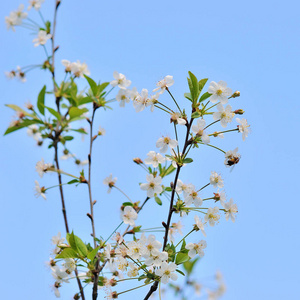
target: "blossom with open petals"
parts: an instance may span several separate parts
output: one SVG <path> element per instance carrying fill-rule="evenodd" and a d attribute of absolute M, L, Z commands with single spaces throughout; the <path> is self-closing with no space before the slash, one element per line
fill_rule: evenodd
<path fill-rule="evenodd" d="M 109 83 L 114 87 L 117 86 L 122 89 L 126 89 L 129 85 L 130 87 L 131 81 L 125 78 L 127 77 L 123 74 L 116 71 L 115 70 L 113 74 L 114 80 Z"/>
<path fill-rule="evenodd" d="M 236 121 L 241 125 L 238 125 L 239 132 L 243 133 L 242 134 L 242 138 L 244 142 L 246 138 L 250 132 L 250 128 L 249 130 L 250 125 L 248 124 L 246 119 L 242 119 L 236 118 Z"/>
<path fill-rule="evenodd" d="M 192 131 L 198 136 L 199 136 L 204 144 L 208 144 L 210 142 L 210 138 L 204 130 L 206 125 L 206 123 L 204 119 L 198 119 L 197 121 L 197 125 L 193 125 L 192 127 Z"/>
<path fill-rule="evenodd" d="M 146 176 L 146 180 L 149 182 L 140 184 L 140 188 L 147 191 L 147 195 L 148 197 L 152 197 L 156 194 L 160 194 L 163 190 L 162 185 L 161 187 L 162 178 L 159 176 L 154 177 L 153 174 L 149 174 Z"/>
<path fill-rule="evenodd" d="M 177 140 L 173 140 L 170 138 L 166 136 L 162 136 L 164 137 L 158 139 L 156 143 L 156 147 L 160 148 L 160 152 L 163 153 L 167 152 L 169 145 L 170 149 L 171 149 L 175 148 L 178 144 Z"/>
<path fill-rule="evenodd" d="M 48 39 L 49 39 L 53 36 L 50 34 L 49 34 L 44 30 L 40 30 L 38 34 L 37 38 L 33 39 L 34 47 L 36 47 L 40 45 L 45 45 Z"/>
<path fill-rule="evenodd" d="M 234 111 L 233 113 L 232 110 L 232 109 L 230 105 L 227 105 L 225 109 L 221 103 L 217 105 L 218 112 L 214 112 L 213 115 L 213 119 L 217 121 L 218 120 L 220 120 L 221 126 L 225 128 L 226 127 L 228 123 L 230 123 L 235 115 Z"/>
<path fill-rule="evenodd" d="M 160 90 L 159 94 L 160 93 L 163 93 L 166 89 L 167 88 L 173 85 L 174 83 L 173 76 L 169 75 L 167 75 L 164 79 L 161 80 L 156 84 L 157 86 L 158 87 L 154 89 L 153 92 Z"/>
<path fill-rule="evenodd" d="M 155 271 L 156 275 L 161 276 L 161 282 L 165 284 L 169 282 L 169 279 L 176 281 L 178 277 L 176 273 L 175 272 L 177 268 L 177 266 L 174 262 L 166 263 L 168 262 L 163 262 L 160 268 Z"/>
<path fill-rule="evenodd" d="M 228 97 L 232 94 L 232 90 L 231 89 L 227 87 L 227 83 L 224 81 L 220 81 L 217 83 L 213 81 L 212 81 L 208 89 L 208 93 L 212 94 L 213 95 L 209 98 L 210 102 L 215 103 L 219 101 L 220 101 L 221 104 L 226 104 L 228 101 Z"/>

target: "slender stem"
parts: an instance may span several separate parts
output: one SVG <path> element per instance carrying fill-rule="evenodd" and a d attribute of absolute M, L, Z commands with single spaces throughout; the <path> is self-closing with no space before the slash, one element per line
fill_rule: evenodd
<path fill-rule="evenodd" d="M 41 27 L 39 24 L 30 18 L 27 17 L 26 19 L 34 24 L 39 28 Z"/>
<path fill-rule="evenodd" d="M 240 130 L 237 128 L 235 129 L 234 129 L 223 131 L 218 132 L 218 134 L 230 132 L 236 131 Z M 209 134 L 209 136 L 213 135 L 215 134 Z"/>
<path fill-rule="evenodd" d="M 172 94 L 168 88 L 167 86 L 166 89 L 172 98 L 180 112 L 182 115 L 182 112 L 178 104 Z"/>
<path fill-rule="evenodd" d="M 120 192 L 132 203 L 132 201 L 129 197 L 129 196 L 126 195 L 125 192 L 124 193 L 121 189 L 114 185 L 113 187 L 115 188 Z"/>
<path fill-rule="evenodd" d="M 207 129 L 207 128 L 216 123 L 220 121 L 220 120 L 221 119 L 217 120 L 206 126 L 203 130 Z"/>
<path fill-rule="evenodd" d="M 38 10 L 38 12 L 45 26 L 46 26 L 46 23 L 44 18 L 40 10 Z M 58 1 L 57 0 L 57 2 L 58 2 Z"/>
<path fill-rule="evenodd" d="M 52 69 L 51 74 L 52 72 L 52 78 L 54 86 L 54 92 L 55 92 L 57 88 L 55 82 L 55 71 L 54 73 L 55 67 L 54 62 L 55 46 L 54 41 L 56 24 L 57 10 L 61 1 L 60 0 L 56 0 L 55 6 L 54 17 L 52 35 Z M 69 234 L 69 230 L 66 211 L 64 197 L 61 176 L 61 172 L 58 172 L 58 178 L 60 186 L 59 187 L 61 197 L 62 209 L 67 234 L 68 232 Z M 58 140 L 61 132 L 60 132 L 58 128 L 59 124 L 58 122 L 57 127 L 55 132 L 56 138 L 54 142 L 55 155 L 55 159 L 57 171 L 59 171 L 58 150 Z M 81 296 L 82 300 L 85 300 L 85 297 L 82 285 L 79 277 L 78 276 L 78 271 L 76 267 L 74 271 L 76 276 L 77 282 Z M 60 114 L 60 111 L 59 100 L 56 96 L 56 104 L 58 113 Z"/>
<path fill-rule="evenodd" d="M 177 129 L 175 123 L 173 123 L 174 125 L 175 134 L 177 142 L 177 149 L 178 155 L 179 157 L 179 153 L 180 151 L 179 152 L 178 138 Z"/>
<path fill-rule="evenodd" d="M 169 110 L 173 113 L 175 112 L 167 106 L 162 103 L 158 101 L 157 103 L 161 105 Z"/>
<path fill-rule="evenodd" d="M 44 49 L 47 59 L 49 58 L 49 55 L 45 46 L 46 45 L 42 45 Z"/>
<path fill-rule="evenodd" d="M 189 233 L 184 236 L 177 244 L 175 247 L 176 249 L 178 245 L 189 235 L 194 231 L 196 230 L 194 229 L 192 229 Z"/>
<path fill-rule="evenodd" d="M 93 125 L 95 113 L 95 109 L 93 109 L 92 117 L 90 123 L 90 147 L 88 157 L 88 162 L 89 160 L 88 166 L 89 164 L 88 173 L 88 188 L 90 204 L 90 216 L 92 228 L 92 232 L 94 243 L 94 247 L 95 249 L 97 245 L 96 242 L 96 237 L 94 221 L 94 215 L 93 206 L 94 206 L 92 197 L 91 184 L 91 169 L 92 155 L 93 135 Z"/>
<path fill-rule="evenodd" d="M 225 154 L 227 153 L 223 150 L 217 147 L 210 144 L 199 143 L 210 147 L 212 147 L 224 153 Z"/>
<path fill-rule="evenodd" d="M 137 287 L 121 292 L 117 294 L 120 295 L 127 292 L 140 288 L 150 284 L 151 282 L 148 283 Z"/>
<path fill-rule="evenodd" d="M 198 192 L 202 190 L 211 184 L 209 183 L 207 184 L 201 188 L 196 192 Z"/>
<path fill-rule="evenodd" d="M 169 114 L 170 114 L 170 112 L 166 110 L 161 107 L 157 106 L 159 105 L 153 105 L 156 107 L 164 111 Z"/>
<path fill-rule="evenodd" d="M 105 243 L 106 245 L 106 243 L 111 237 L 118 229 L 124 222 L 121 222 L 116 228 L 110 235 L 106 240 Z"/>

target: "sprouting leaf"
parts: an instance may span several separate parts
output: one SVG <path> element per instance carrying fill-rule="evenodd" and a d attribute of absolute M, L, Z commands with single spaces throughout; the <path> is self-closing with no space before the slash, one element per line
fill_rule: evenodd
<path fill-rule="evenodd" d="M 6 106 L 18 112 L 22 112 L 24 115 L 34 118 L 35 118 L 37 117 L 32 114 L 30 114 L 18 106 L 13 104 L 6 104 Z"/>
<path fill-rule="evenodd" d="M 193 102 L 192 96 L 191 93 L 184 93 L 184 97 Z"/>
<path fill-rule="evenodd" d="M 77 183 L 80 181 L 76 179 L 74 179 L 66 183 L 69 184 Z"/>
<path fill-rule="evenodd" d="M 207 92 L 203 94 L 200 98 L 199 102 L 202 102 L 210 97 L 212 94 L 211 94 Z"/>
<path fill-rule="evenodd" d="M 155 200 L 158 205 L 162 205 L 162 202 L 160 198 L 159 197 L 155 197 Z"/>
<path fill-rule="evenodd" d="M 194 74 L 189 71 L 188 73 L 189 73 L 190 78 L 188 78 L 189 87 L 190 89 L 190 93 L 192 97 L 192 102 L 195 103 L 197 102 L 200 92 L 199 91 L 199 84 L 198 80 Z"/>
<path fill-rule="evenodd" d="M 185 275 L 181 270 L 177 269 L 176 268 L 176 272 L 180 273 L 181 275 L 185 276 Z"/>
<path fill-rule="evenodd" d="M 192 163 L 193 161 L 193 159 L 191 158 L 185 158 L 183 161 L 183 163 Z"/>
<path fill-rule="evenodd" d="M 78 258 L 78 254 L 73 249 L 69 248 L 65 248 L 65 250 L 64 248 L 60 254 L 55 257 L 57 258 Z"/>
<path fill-rule="evenodd" d="M 200 80 L 198 86 L 199 84 L 199 92 L 200 94 L 202 90 L 208 80 L 208 78 L 205 78 Z"/>
<path fill-rule="evenodd" d="M 61 118 L 60 114 L 52 108 L 45 106 L 45 107 L 52 115 L 56 117 L 56 119 L 60 120 Z"/>
<path fill-rule="evenodd" d="M 40 92 L 38 96 L 37 105 L 38 109 L 42 115 L 44 115 L 45 105 L 44 107 L 45 97 L 46 89 L 46 85 L 44 85 Z"/>
<path fill-rule="evenodd" d="M 200 112 L 196 111 L 192 113 L 191 117 L 195 119 L 201 117 L 202 116 Z"/>
<path fill-rule="evenodd" d="M 99 246 L 97 247 L 91 251 L 87 254 L 87 258 L 91 260 L 92 262 L 100 248 L 100 246 Z"/>
<path fill-rule="evenodd" d="M 179 252 L 176 256 L 175 263 L 178 264 L 176 265 L 181 264 L 189 260 L 190 258 L 187 253 L 183 253 Z"/>
<path fill-rule="evenodd" d="M 78 253 L 80 255 L 86 257 L 88 253 L 87 248 L 83 241 L 72 232 L 69 236 L 69 240 L 68 240 L 70 245 L 72 249 Z"/>
<path fill-rule="evenodd" d="M 75 117 L 79 117 L 84 113 L 88 111 L 88 110 L 89 109 L 85 108 L 80 109 L 76 107 L 71 107 L 69 111 L 70 119 L 77 118 Z"/>
<path fill-rule="evenodd" d="M 84 76 L 88 82 L 92 91 L 94 96 L 98 95 L 97 94 L 97 85 L 95 81 L 91 78 L 86 75 L 84 75 Z"/>
<path fill-rule="evenodd" d="M 19 125 L 9 127 L 5 132 L 4 135 L 6 135 L 10 133 L 18 130 L 29 126 L 33 124 L 42 123 L 37 120 L 22 119 L 24 120 L 18 124 Z"/>

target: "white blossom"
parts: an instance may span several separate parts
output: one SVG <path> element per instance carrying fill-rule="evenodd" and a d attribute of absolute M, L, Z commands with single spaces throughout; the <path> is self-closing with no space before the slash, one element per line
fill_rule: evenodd
<path fill-rule="evenodd" d="M 144 110 L 147 105 L 148 101 L 148 90 L 146 89 L 142 89 L 141 93 L 137 95 L 134 101 L 133 100 L 133 105 L 136 111 L 136 112 L 140 112 Z"/>
<path fill-rule="evenodd" d="M 34 140 L 38 141 L 42 139 L 42 135 L 41 134 L 38 130 L 39 129 L 37 125 L 35 124 L 31 124 L 33 125 L 28 126 L 27 131 L 27 135 L 33 137 L 34 139 Z"/>
<path fill-rule="evenodd" d="M 173 140 L 166 136 L 162 136 L 164 137 L 158 139 L 156 143 L 156 147 L 159 148 L 161 153 L 166 153 L 168 149 L 168 145 L 169 146 L 171 150 L 172 149 L 176 147 L 178 144 L 177 140 Z"/>
<path fill-rule="evenodd" d="M 238 148 L 233 149 L 235 150 L 230 150 L 225 153 L 225 159 L 224 163 L 226 166 L 227 167 L 233 166 L 233 165 L 238 163 L 240 159 L 240 155 L 238 152 L 237 154 Z"/>
<path fill-rule="evenodd" d="M 147 239 L 145 243 L 145 247 L 144 249 L 143 256 L 146 258 L 152 255 L 154 250 L 158 250 L 162 247 L 162 243 L 156 240 L 156 237 L 152 234 L 150 234 Z"/>
<path fill-rule="evenodd" d="M 35 196 L 37 197 L 41 196 L 45 199 L 43 200 L 46 200 L 45 189 L 44 187 L 40 187 L 39 183 L 37 183 L 39 182 L 35 180 L 35 189 L 36 193 Z"/>
<path fill-rule="evenodd" d="M 239 132 L 243 133 L 242 134 L 242 138 L 244 142 L 246 138 L 250 132 L 250 128 L 249 130 L 250 125 L 248 124 L 246 119 L 242 119 L 236 118 L 236 121 L 241 125 L 238 125 Z"/>
<path fill-rule="evenodd" d="M 76 267 L 76 263 L 74 259 L 70 258 L 65 258 L 64 261 L 66 262 L 62 263 L 62 266 L 64 267 L 64 271 L 69 274 L 73 272 L 74 271 Z"/>
<path fill-rule="evenodd" d="M 172 223 L 169 229 L 168 234 L 169 238 L 171 242 L 174 242 L 174 237 L 176 233 L 179 233 L 181 235 L 183 234 L 182 230 L 183 226 L 181 222 L 181 221 L 176 222 L 178 223 Z"/>
<path fill-rule="evenodd" d="M 88 67 L 86 63 L 81 63 L 78 59 L 77 62 L 72 62 L 71 65 L 71 71 L 74 75 L 76 77 L 83 77 L 84 73 L 86 75 L 90 75 L 90 70 L 89 72 Z"/>
<path fill-rule="evenodd" d="M 200 198 L 197 191 L 195 191 L 195 187 L 192 187 L 194 188 L 190 190 L 188 194 L 185 198 L 184 201 L 186 205 L 186 206 L 190 206 L 192 203 L 197 207 L 201 206 L 203 202 L 202 198 Z"/>
<path fill-rule="evenodd" d="M 222 188 L 224 185 L 223 179 L 222 179 L 221 175 L 214 171 L 211 172 L 210 180 L 210 184 L 215 188 Z"/>
<path fill-rule="evenodd" d="M 128 256 L 129 256 L 133 259 L 140 259 L 142 256 L 145 250 L 145 245 L 146 239 L 144 235 L 142 235 L 140 239 L 136 241 L 131 241 L 127 243 L 128 251 Z"/>
<path fill-rule="evenodd" d="M 168 263 L 167 262 L 163 262 L 160 268 L 155 271 L 156 275 L 161 276 L 161 282 L 165 284 L 169 282 L 169 279 L 176 281 L 178 277 L 176 273 L 175 273 L 177 266 L 176 264 L 172 262 Z"/>
<path fill-rule="evenodd" d="M 152 197 L 156 194 L 160 194 L 163 190 L 162 185 L 161 187 L 162 178 L 159 176 L 154 177 L 153 174 L 149 174 L 146 176 L 146 180 L 149 182 L 140 184 L 140 188 L 143 190 L 147 190 L 147 195 L 148 197 Z"/>
<path fill-rule="evenodd" d="M 217 221 L 218 223 L 218 221 L 220 218 L 219 212 L 219 208 L 217 207 L 213 207 L 215 208 L 208 208 L 207 212 L 204 218 L 204 219 L 207 223 L 208 221 L 210 226 L 214 226 Z"/>
<path fill-rule="evenodd" d="M 152 113 L 154 110 L 155 105 L 154 107 L 154 105 L 158 102 L 159 94 L 160 93 L 155 93 L 157 94 L 151 95 L 147 100 L 147 104 L 145 105 L 148 106 L 146 107 L 151 106 L 150 109 Z"/>
<path fill-rule="evenodd" d="M 216 201 L 220 201 L 220 202 L 223 207 L 225 200 L 226 202 L 226 193 L 223 191 L 221 192 L 217 191 L 219 192 L 213 194 L 215 195 L 214 198 Z"/>
<path fill-rule="evenodd" d="M 171 114 L 171 122 L 174 122 L 175 126 L 177 124 L 181 125 L 185 125 L 186 124 L 186 120 L 183 118 L 181 118 L 181 114 L 177 112 L 175 112 Z"/>
<path fill-rule="evenodd" d="M 57 282 L 61 283 L 64 282 L 69 283 L 68 278 L 68 273 L 67 273 L 63 270 L 58 267 L 59 266 L 55 266 L 51 268 L 52 270 L 52 275 L 56 281 Z"/>
<path fill-rule="evenodd" d="M 204 255 L 204 253 L 203 248 L 204 250 L 207 246 L 207 245 L 206 241 L 202 240 L 198 243 L 189 243 L 184 247 L 189 250 L 188 255 L 192 258 L 194 258 L 196 255 L 197 254 L 201 257 L 205 256 Z"/>
<path fill-rule="evenodd" d="M 72 67 L 72 63 L 68 60 L 64 59 L 60 62 L 65 66 L 65 72 L 71 72 Z"/>
<path fill-rule="evenodd" d="M 48 33 L 44 30 L 40 30 L 38 34 L 37 38 L 33 39 L 34 47 L 36 47 L 40 45 L 45 45 L 48 39 L 49 39 L 53 36 L 50 34 L 46 34 Z"/>
<path fill-rule="evenodd" d="M 213 95 L 209 98 L 210 102 L 215 103 L 219 100 L 221 104 L 226 104 L 228 101 L 228 97 L 232 94 L 232 90 L 231 89 L 227 87 L 227 83 L 224 81 L 220 81 L 217 83 L 213 81 L 212 81 L 208 89 L 208 93 L 212 94 Z"/>
<path fill-rule="evenodd" d="M 130 269 L 127 274 L 130 277 L 135 277 L 137 276 L 139 271 L 139 267 L 135 264 L 133 264 L 133 263 L 129 261 L 128 263 L 130 268 Z"/>
<path fill-rule="evenodd" d="M 151 151 L 147 153 L 147 158 L 144 160 L 146 164 L 152 164 L 154 168 L 157 168 L 159 164 L 160 164 L 164 163 L 166 159 L 159 153 L 154 152 L 156 151 Z"/>
<path fill-rule="evenodd" d="M 22 24 L 23 19 L 27 18 L 28 13 L 27 12 L 23 12 L 24 8 L 24 4 L 20 4 L 17 10 L 12 12 L 11 12 L 9 16 L 5 18 L 6 25 L 8 30 L 11 28 L 14 32 L 15 30 L 14 26 L 17 26 Z"/>
<path fill-rule="evenodd" d="M 161 252 L 157 249 L 153 249 L 152 254 L 152 255 L 148 257 L 145 261 L 145 263 L 147 266 L 151 266 L 152 265 L 156 267 L 160 267 L 161 266 L 163 262 L 168 260 L 168 253 L 165 251 Z"/>
<path fill-rule="evenodd" d="M 125 207 L 121 214 L 121 217 L 124 223 L 133 226 L 135 225 L 135 220 L 136 220 L 138 216 L 136 211 L 135 211 L 133 207 L 129 206 L 125 206 Z"/>
<path fill-rule="evenodd" d="M 106 134 L 106 130 L 100 126 L 99 125 L 98 134 L 100 136 L 104 136 Z"/>
<path fill-rule="evenodd" d="M 176 191 L 179 195 L 180 194 L 183 192 L 184 197 L 187 197 L 190 192 L 195 188 L 193 184 L 185 184 L 179 179 L 177 180 Z"/>
<path fill-rule="evenodd" d="M 108 193 L 110 193 L 112 188 L 115 184 L 117 180 L 117 177 L 113 178 L 112 179 L 112 174 L 111 174 L 103 180 L 103 184 L 108 185 L 109 189 L 108 188 Z"/>
<path fill-rule="evenodd" d="M 125 107 L 125 103 L 129 103 L 130 101 L 130 95 L 131 91 L 126 89 L 120 89 L 117 95 L 116 96 L 116 100 L 120 103 L 119 106 L 121 107 Z"/>
<path fill-rule="evenodd" d="M 46 173 L 51 166 L 50 162 L 45 164 L 44 160 L 42 157 L 41 161 L 37 162 L 37 163 L 35 168 L 37 172 L 41 178 L 43 177 L 44 173 Z"/>
<path fill-rule="evenodd" d="M 198 119 L 197 121 L 197 125 L 192 125 L 192 130 L 197 136 L 201 137 L 201 139 L 204 144 L 208 144 L 210 142 L 210 138 L 204 130 L 206 125 L 206 123 L 204 119 Z"/>
<path fill-rule="evenodd" d="M 196 224 L 195 224 L 199 231 L 200 229 L 202 233 L 205 237 L 206 235 L 206 233 L 204 229 L 204 224 L 200 218 L 196 215 L 195 214 L 194 219 Z"/>
<path fill-rule="evenodd" d="M 41 7 L 42 3 L 46 0 L 29 0 L 30 6 L 29 4 L 28 9 L 29 11 L 32 7 L 33 8 L 38 11 Z"/>
<path fill-rule="evenodd" d="M 213 115 L 213 119 L 217 121 L 218 120 L 220 120 L 221 126 L 225 128 L 226 127 L 228 123 L 230 123 L 235 115 L 236 114 L 232 112 L 232 107 L 229 105 L 225 106 L 227 107 L 225 109 L 221 103 L 217 105 L 218 112 L 214 112 Z"/>
<path fill-rule="evenodd" d="M 225 212 L 225 217 L 228 222 L 229 217 L 232 221 L 233 222 L 235 222 L 235 215 L 238 211 L 237 205 L 233 203 L 233 199 L 231 198 L 229 202 L 223 203 L 223 205 Z"/>
<path fill-rule="evenodd" d="M 153 92 L 160 90 L 159 94 L 160 93 L 163 93 L 166 89 L 167 88 L 173 85 L 174 83 L 173 76 L 169 75 L 167 75 L 164 79 L 161 80 L 156 84 L 157 86 L 158 87 L 154 89 Z"/>
<path fill-rule="evenodd" d="M 131 81 L 126 79 L 126 76 L 121 73 L 119 73 L 116 71 L 114 71 L 113 76 L 116 79 L 110 82 L 110 83 L 113 87 L 117 86 L 122 89 L 126 89 L 131 83 Z"/>

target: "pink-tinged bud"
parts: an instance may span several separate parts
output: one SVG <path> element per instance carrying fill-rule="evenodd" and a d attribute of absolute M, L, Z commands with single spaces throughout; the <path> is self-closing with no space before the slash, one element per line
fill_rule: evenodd
<path fill-rule="evenodd" d="M 240 91 L 235 91 L 231 96 L 230 98 L 235 98 L 240 96 Z"/>
<path fill-rule="evenodd" d="M 136 157 L 138 158 L 134 158 L 133 161 L 137 164 L 143 164 L 143 162 L 140 158 Z"/>
<path fill-rule="evenodd" d="M 238 109 L 234 111 L 234 113 L 240 115 L 244 114 L 245 111 L 242 109 Z"/>
<path fill-rule="evenodd" d="M 117 299 L 118 297 L 118 295 L 116 291 L 114 291 L 113 293 L 112 291 L 111 297 L 112 295 L 112 299 Z"/>
<path fill-rule="evenodd" d="M 215 201 L 219 201 L 220 199 L 220 194 L 218 193 L 214 193 L 214 199 Z"/>

